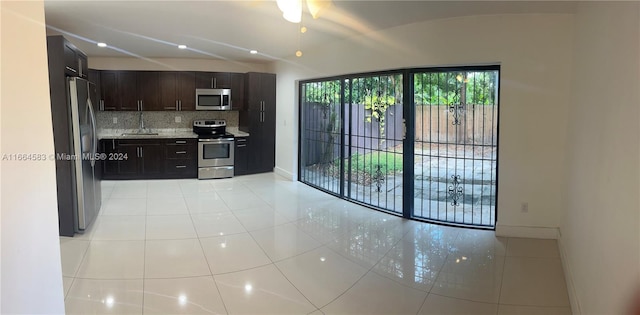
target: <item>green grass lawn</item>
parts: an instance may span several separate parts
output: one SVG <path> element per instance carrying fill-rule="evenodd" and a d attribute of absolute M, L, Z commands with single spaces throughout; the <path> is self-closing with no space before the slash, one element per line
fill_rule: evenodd
<path fill-rule="evenodd" d="M 379 152 L 375 151 L 364 154 L 355 154 L 351 156 L 352 170 L 361 171 L 372 174 L 376 171 L 377 165 L 381 165 L 381 170 L 383 174 L 402 173 L 403 165 L 403 158 L 401 153 L 385 152 Z"/>

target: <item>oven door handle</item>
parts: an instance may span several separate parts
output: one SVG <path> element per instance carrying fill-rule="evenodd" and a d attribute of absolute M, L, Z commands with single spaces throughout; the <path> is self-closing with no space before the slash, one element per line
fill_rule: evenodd
<path fill-rule="evenodd" d="M 218 139 L 198 139 L 199 142 L 205 142 L 216 143 L 233 142 L 234 140 L 234 138 L 222 138 Z"/>

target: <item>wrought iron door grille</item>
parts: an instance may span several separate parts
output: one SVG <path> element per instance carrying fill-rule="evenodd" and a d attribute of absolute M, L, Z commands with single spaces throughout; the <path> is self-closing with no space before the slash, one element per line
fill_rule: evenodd
<path fill-rule="evenodd" d="M 465 225 L 495 227 L 498 101 L 498 70 L 462 70 L 427 71 L 414 73 L 415 138 L 414 143 L 414 217 Z"/>
<path fill-rule="evenodd" d="M 299 180 L 307 184 L 348 200 L 381 210 L 412 218 L 453 224 L 487 228 L 494 228 L 496 219 L 498 96 L 499 66 L 480 67 L 436 68 L 341 76 L 342 77 L 300 83 L 300 123 Z M 410 128 L 405 140 L 405 120 Z M 404 97 L 408 93 L 414 96 L 409 98 Z"/>

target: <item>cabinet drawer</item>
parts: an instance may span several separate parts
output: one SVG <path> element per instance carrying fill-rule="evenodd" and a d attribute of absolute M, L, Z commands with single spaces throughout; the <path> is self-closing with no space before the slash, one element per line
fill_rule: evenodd
<path fill-rule="evenodd" d="M 165 155 L 166 159 L 194 159 L 197 155 L 197 139 L 172 139 L 165 142 Z"/>
<path fill-rule="evenodd" d="M 168 158 L 165 162 L 165 174 L 167 175 L 185 177 L 195 177 L 197 174 L 197 170 L 196 161 L 193 159 L 175 159 L 169 160 Z"/>
<path fill-rule="evenodd" d="M 195 150 L 198 148 L 188 145 L 166 145 L 165 148 L 166 159 L 192 159 L 196 154 Z"/>

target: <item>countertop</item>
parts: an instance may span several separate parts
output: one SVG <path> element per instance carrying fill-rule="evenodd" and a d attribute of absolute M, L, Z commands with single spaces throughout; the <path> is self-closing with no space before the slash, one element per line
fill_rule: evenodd
<path fill-rule="evenodd" d="M 139 133 L 139 129 L 98 129 L 98 139 L 160 139 L 183 138 L 196 138 L 198 137 L 191 128 L 159 128 L 157 129 L 148 129 L 144 132 L 153 133 L 157 133 L 157 135 L 142 134 L 136 135 L 122 135 L 125 134 L 132 134 Z M 249 137 L 248 133 L 241 131 L 236 127 L 228 127 L 227 131 L 237 137 Z"/>
<path fill-rule="evenodd" d="M 227 132 L 232 134 L 236 137 L 249 137 L 249 133 L 242 131 L 241 131 L 236 127 L 227 127 L 226 130 Z"/>

